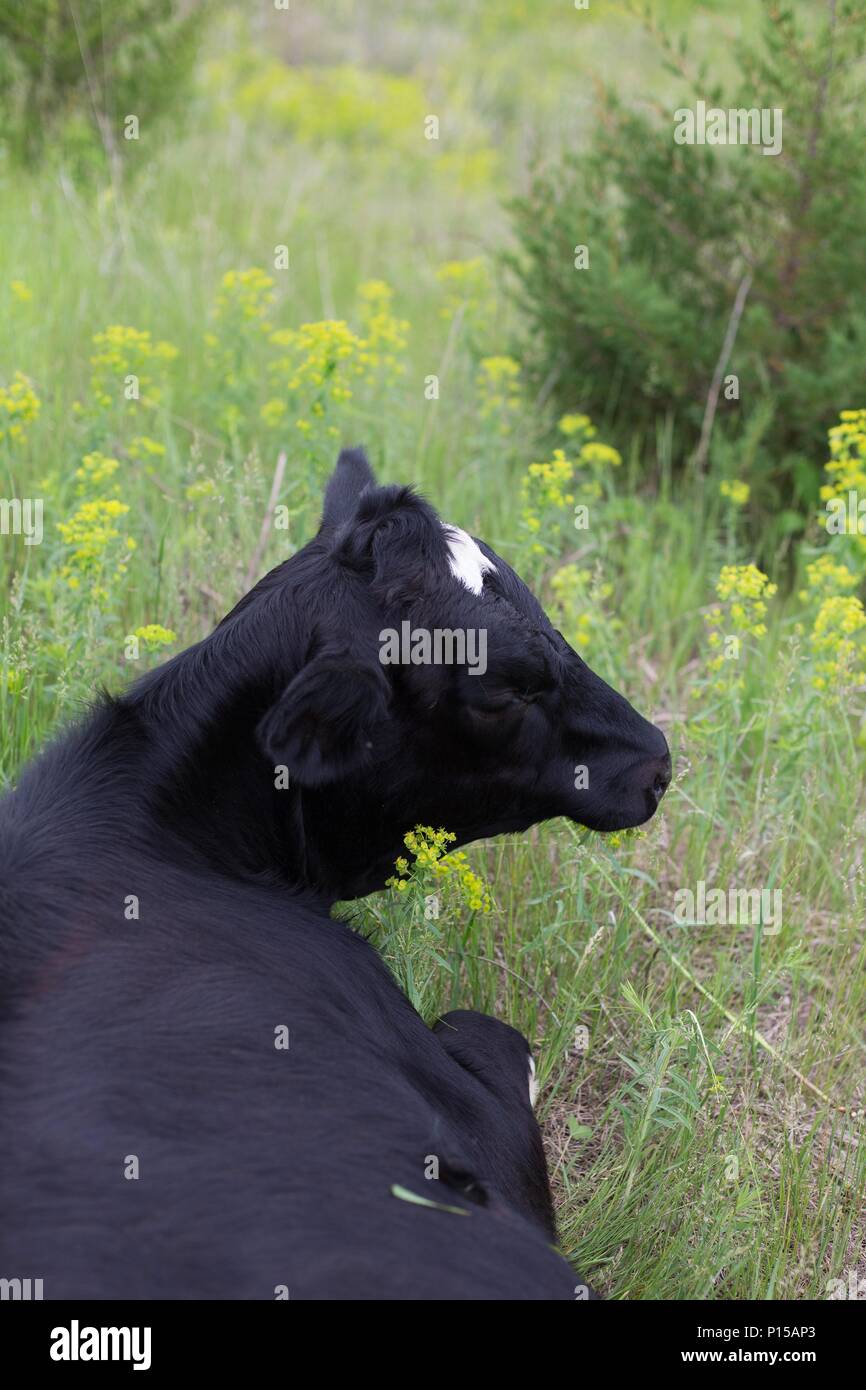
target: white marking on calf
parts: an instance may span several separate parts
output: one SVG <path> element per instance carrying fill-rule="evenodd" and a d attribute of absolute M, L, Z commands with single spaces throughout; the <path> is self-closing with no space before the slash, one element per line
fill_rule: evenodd
<path fill-rule="evenodd" d="M 481 595 L 485 573 L 496 572 L 496 567 L 483 553 L 478 545 L 463 529 L 450 524 L 442 523 L 448 540 L 449 564 L 453 576 L 475 595 Z"/>
<path fill-rule="evenodd" d="M 530 1105 L 534 1108 L 537 1099 L 539 1088 L 539 1084 L 536 1077 L 536 1068 L 534 1059 L 530 1053 L 529 1058 L 529 1091 Z"/>

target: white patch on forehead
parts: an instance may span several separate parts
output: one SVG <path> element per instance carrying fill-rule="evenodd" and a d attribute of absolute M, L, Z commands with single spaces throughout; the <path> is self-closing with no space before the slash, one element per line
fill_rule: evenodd
<path fill-rule="evenodd" d="M 453 576 L 474 594 L 481 595 L 485 573 L 496 571 L 496 567 L 483 553 L 477 544 L 463 529 L 450 524 L 442 523 L 448 539 L 449 565 Z"/>

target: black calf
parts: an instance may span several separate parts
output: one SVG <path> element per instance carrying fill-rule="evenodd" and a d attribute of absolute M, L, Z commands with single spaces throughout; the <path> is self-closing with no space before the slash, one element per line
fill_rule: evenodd
<path fill-rule="evenodd" d="M 573 1298 L 577 1278 L 552 1248 L 553 1224 L 543 1152 L 530 1106 L 528 1046 L 511 1028 L 476 1014 L 451 1014 L 429 1030 L 398 989 L 371 946 L 327 915 L 331 902 L 381 887 L 412 824 L 446 825 L 464 842 L 563 814 L 604 830 L 648 819 L 671 774 L 665 740 L 572 652 L 514 573 L 494 552 L 443 526 L 429 506 L 405 488 L 377 488 L 362 454 L 341 455 L 316 539 L 258 584 L 208 638 L 137 683 L 44 753 L 0 807 L 0 1278 L 43 1278 L 45 1297 L 376 1298 Z M 384 643 L 407 621 L 413 633 L 484 631 L 485 662 L 383 664 Z"/>

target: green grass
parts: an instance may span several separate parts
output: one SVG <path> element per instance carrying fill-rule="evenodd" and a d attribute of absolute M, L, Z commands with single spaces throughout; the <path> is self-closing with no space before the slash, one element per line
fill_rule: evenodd
<path fill-rule="evenodd" d="M 617 441 L 625 460 L 607 479 L 590 532 L 543 535 L 547 552 L 534 556 L 522 519 L 520 481 L 530 461 L 546 459 L 558 437 L 544 401 L 522 397 L 518 411 L 482 418 L 477 378 L 480 357 L 508 353 L 517 327 L 495 257 L 509 239 L 501 198 L 522 183 L 530 155 L 591 138 L 591 78 L 598 73 L 661 90 L 638 28 L 619 15 L 589 20 L 569 45 L 573 14 L 537 23 L 526 6 L 478 6 L 465 21 L 419 4 L 388 9 L 372 50 L 368 9 L 345 7 L 337 27 L 314 16 L 296 54 L 303 63 L 369 61 L 413 77 L 431 111 L 459 114 L 443 152 L 498 151 L 492 171 L 432 168 L 443 149 L 406 150 L 403 130 L 366 140 L 350 128 L 313 140 L 220 106 L 203 83 L 184 131 L 144 133 L 119 184 L 78 185 L 54 165 L 30 175 L 0 172 L 0 385 L 19 367 L 32 379 L 43 406 L 26 445 L 2 455 L 4 496 L 45 496 L 45 541 L 39 548 L 2 538 L 3 671 L 17 674 L 0 707 L 0 775 L 10 784 L 25 760 L 104 683 L 114 690 L 147 665 L 124 660 L 124 635 L 142 623 L 165 623 L 184 645 L 204 634 L 244 591 L 280 446 L 290 455 L 281 499 L 293 510 L 289 537 L 272 528 L 261 568 L 277 563 L 312 534 L 327 454 L 291 431 L 265 430 L 257 410 L 272 395 L 262 344 L 241 357 L 252 370 L 241 426 L 232 437 L 217 420 L 227 390 L 209 366 L 203 342 L 224 271 L 272 263 L 274 245 L 290 246 L 291 270 L 276 280 L 275 328 L 342 316 L 357 327 L 357 284 L 375 277 L 393 286 L 395 314 L 411 323 L 404 370 L 326 414 L 345 441 L 366 441 L 382 480 L 417 482 L 447 518 L 487 538 L 553 605 L 552 575 L 567 562 L 589 571 L 579 601 L 558 616 L 563 629 L 594 613 L 587 660 L 669 734 L 676 780 L 646 835 L 616 844 L 561 822 L 472 850 L 472 862 L 495 889 L 495 910 L 474 916 L 449 899 L 437 923 L 424 922 L 417 896 L 379 895 L 364 906 L 386 958 L 426 1018 L 455 1005 L 497 1012 L 533 1040 L 544 1088 L 540 1105 L 565 1254 L 612 1298 L 825 1298 L 829 1279 L 864 1268 L 862 1123 L 864 1052 L 862 691 L 833 700 L 813 689 L 807 634 L 813 611 L 791 592 L 772 601 L 767 637 L 746 641 L 738 666 L 743 691 L 712 692 L 704 616 L 722 564 L 747 562 L 736 519 L 719 502 L 717 470 L 704 488 L 670 475 L 670 440 Z M 136 548 L 125 577 L 112 574 L 105 603 L 69 589 L 58 574 L 67 557 L 56 526 L 77 506 L 75 469 L 94 446 L 119 458 L 120 469 L 102 495 L 121 495 Z M 130 324 L 178 346 L 161 405 L 97 417 L 90 406 L 91 336 L 110 323 Z M 782 930 L 678 925 L 674 894 L 699 882 L 784 890 Z M 483 257 L 491 280 L 484 311 L 443 318 L 442 263 Z M 753 5 L 696 18 L 696 32 L 715 45 Z M 154 467 L 127 455 L 132 435 L 145 432 L 166 448 Z M 817 532 L 797 547 L 796 572 L 827 542 Z M 33 292 L 29 304 L 14 300 L 7 286 L 18 278 Z M 439 375 L 439 401 L 425 400 L 424 378 Z M 186 497 L 201 480 L 213 480 L 212 497 Z M 270 30 L 271 53 L 287 42 Z"/>

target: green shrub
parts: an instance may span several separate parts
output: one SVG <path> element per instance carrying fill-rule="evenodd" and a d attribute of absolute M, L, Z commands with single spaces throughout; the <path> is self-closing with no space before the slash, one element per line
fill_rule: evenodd
<path fill-rule="evenodd" d="M 15 160 L 31 163 L 51 148 L 82 163 L 92 162 L 99 152 L 115 157 L 124 146 L 124 121 L 133 114 L 142 128 L 170 112 L 175 113 L 188 86 L 207 10 L 201 0 L 55 0 L 0 0 L 0 136 Z"/>
<path fill-rule="evenodd" d="M 866 147 L 862 137 L 863 73 L 858 63 L 866 40 L 866 8 L 860 0 L 812 13 L 807 28 L 788 9 L 767 0 L 760 41 L 740 44 L 738 87 L 726 91 L 692 69 L 685 44 L 672 45 L 647 16 L 680 96 L 677 108 L 782 108 L 782 150 L 771 157 L 755 145 L 677 144 L 675 108 L 627 107 L 607 89 L 589 154 L 568 156 L 536 178 L 529 194 L 513 205 L 519 249 L 509 259 L 529 330 L 524 355 L 563 410 L 586 410 L 624 444 L 637 432 L 653 435 L 667 414 L 675 416 L 680 465 L 698 450 L 710 387 L 740 292 L 745 301 L 725 373 L 738 377 L 739 399 L 727 399 L 723 387 L 711 439 L 721 453 L 747 437 L 752 458 L 750 479 L 759 509 L 804 504 L 815 497 L 822 438 L 840 406 L 857 402 L 866 345 Z M 589 268 L 576 269 L 575 247 L 588 246 Z"/>

